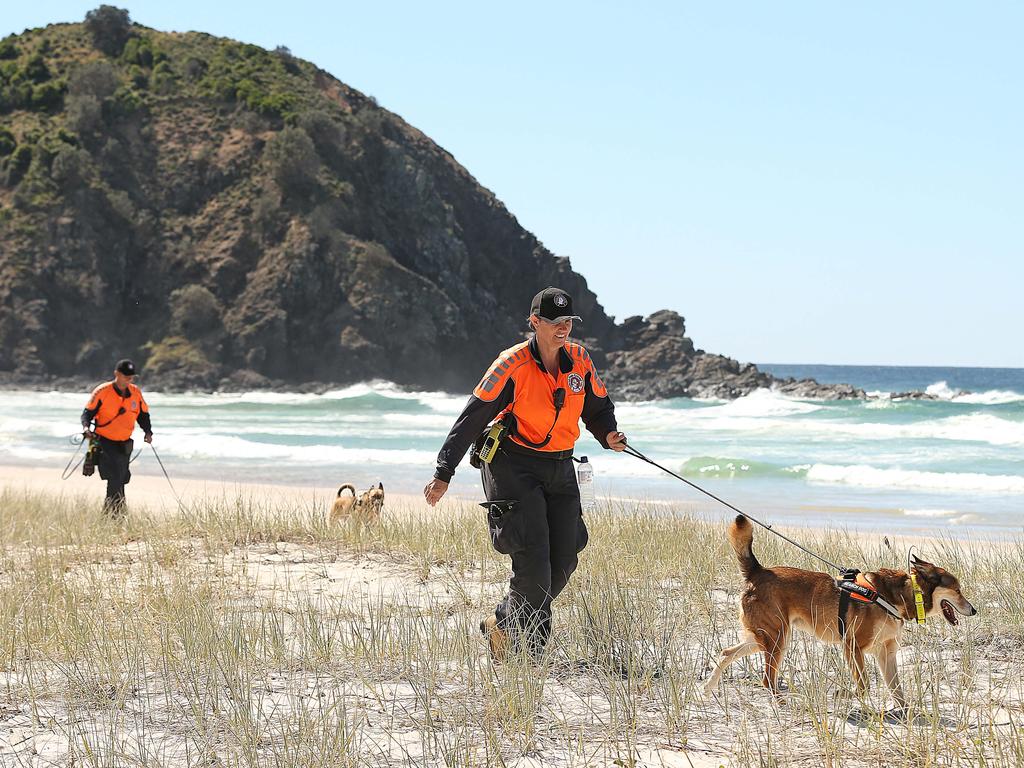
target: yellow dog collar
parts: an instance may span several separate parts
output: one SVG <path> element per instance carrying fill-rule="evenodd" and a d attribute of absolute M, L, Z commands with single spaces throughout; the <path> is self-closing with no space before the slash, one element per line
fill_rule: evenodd
<path fill-rule="evenodd" d="M 916 620 L 918 624 L 924 624 L 926 619 L 923 597 L 923 594 L 917 582 L 915 574 L 911 570 L 910 575 L 916 610 Z"/>

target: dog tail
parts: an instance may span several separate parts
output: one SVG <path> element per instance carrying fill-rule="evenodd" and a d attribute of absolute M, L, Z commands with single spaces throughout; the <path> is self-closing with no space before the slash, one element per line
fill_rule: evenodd
<path fill-rule="evenodd" d="M 351 484 L 345 483 L 338 489 L 337 496 L 340 497 L 343 491 L 347 489 L 351 492 L 354 497 L 356 493 L 355 487 Z"/>
<path fill-rule="evenodd" d="M 735 552 L 739 561 L 740 570 L 745 579 L 749 581 L 752 577 L 763 569 L 752 551 L 753 530 L 751 522 L 743 515 L 738 515 L 729 527 L 729 541 Z"/>

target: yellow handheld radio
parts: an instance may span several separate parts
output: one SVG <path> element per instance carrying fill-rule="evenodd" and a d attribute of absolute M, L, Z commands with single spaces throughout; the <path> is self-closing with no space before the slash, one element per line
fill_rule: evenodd
<path fill-rule="evenodd" d="M 499 420 L 491 426 L 481 446 L 479 453 L 479 457 L 482 462 L 489 464 L 494 458 L 500 446 L 501 441 L 507 429 L 503 421 Z"/>
<path fill-rule="evenodd" d="M 500 446 L 501 441 L 507 429 L 503 421 L 499 420 L 494 423 L 488 431 L 478 452 L 478 456 L 481 462 L 489 464 L 493 460 Z"/>

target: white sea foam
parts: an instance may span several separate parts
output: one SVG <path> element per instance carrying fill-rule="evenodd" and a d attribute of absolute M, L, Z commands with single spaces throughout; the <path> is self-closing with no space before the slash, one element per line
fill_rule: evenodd
<path fill-rule="evenodd" d="M 954 402 L 958 403 L 988 405 L 998 405 L 1017 402 L 1024 402 L 1024 394 L 1008 390 L 990 390 L 984 392 L 964 394 L 954 398 Z"/>
<path fill-rule="evenodd" d="M 224 461 L 243 460 L 294 462 L 305 464 L 357 464 L 361 463 L 400 464 L 431 466 L 436 458 L 436 452 L 411 449 L 348 448 L 336 445 L 295 446 L 255 442 L 238 437 L 218 435 L 193 438 L 176 435 L 169 435 L 163 439 L 167 454 L 190 460 L 215 459 Z"/>
<path fill-rule="evenodd" d="M 989 405 L 996 405 L 1017 402 L 1024 402 L 1024 394 L 1009 390 L 989 390 L 981 392 L 965 393 L 962 390 L 951 388 L 946 381 L 939 381 L 925 388 L 926 393 L 933 395 L 942 400 L 966 404 Z"/>
<path fill-rule="evenodd" d="M 946 381 L 940 381 L 928 386 L 925 391 L 928 394 L 943 400 L 952 400 L 960 391 L 950 387 Z"/>
<path fill-rule="evenodd" d="M 921 509 L 902 509 L 900 510 L 904 515 L 914 517 L 943 518 L 946 517 L 954 517 L 958 514 L 958 510 L 953 509 L 931 508 L 925 508 Z"/>
<path fill-rule="evenodd" d="M 681 434 L 693 430 L 752 435 L 770 435 L 798 439 L 825 439 L 844 437 L 865 440 L 940 440 L 977 442 L 1000 446 L 1024 446 L 1024 422 L 1005 418 L 989 413 L 976 412 L 943 418 L 905 423 L 864 422 L 799 418 L 803 414 L 794 414 L 789 417 L 744 415 L 727 411 L 725 406 L 696 409 L 674 409 L 652 406 L 630 408 L 630 404 L 617 408 L 620 423 L 639 429 L 657 431 L 671 430 Z"/>
<path fill-rule="evenodd" d="M 766 389 L 761 389 L 737 400 L 696 407 L 679 408 L 653 403 L 620 403 L 615 406 L 619 423 L 635 430 L 662 432 L 669 430 L 680 432 L 687 430 L 702 430 L 736 432 L 762 432 L 790 428 L 803 429 L 797 417 L 820 410 L 824 406 L 788 398 Z"/>
<path fill-rule="evenodd" d="M 169 394 L 156 391 L 144 393 L 151 404 L 196 407 L 221 407 L 228 404 L 240 403 L 262 405 L 303 405 L 350 400 L 375 395 L 392 400 L 417 401 L 428 407 L 447 410 L 458 403 L 460 410 L 466 398 L 442 392 L 422 391 L 407 391 L 395 384 L 385 381 L 370 381 L 320 393 L 300 393 L 257 391 L 234 393 L 208 393 Z"/>
<path fill-rule="evenodd" d="M 789 416 L 810 413 L 821 410 L 822 406 L 812 403 L 787 397 L 772 390 L 760 388 L 745 396 L 723 404 L 704 409 L 690 411 L 696 418 L 716 418 L 722 415 L 748 417 L 769 417 Z"/>
<path fill-rule="evenodd" d="M 881 395 L 873 393 L 876 399 L 867 400 L 863 403 L 863 409 L 876 410 L 890 409 L 895 407 L 896 403 L 889 397 L 887 392 Z"/>
<path fill-rule="evenodd" d="M 632 459 L 622 454 L 613 455 L 609 452 L 592 453 L 588 454 L 577 448 L 576 456 L 586 455 L 593 466 L 596 478 L 600 479 L 612 477 L 619 478 L 654 477 L 668 477 L 660 469 L 639 460 Z M 675 471 L 679 472 L 686 461 L 676 458 L 659 456 L 658 462 Z"/>
<path fill-rule="evenodd" d="M 29 460 L 35 462 L 45 462 L 49 463 L 58 462 L 62 459 L 67 459 L 71 457 L 71 447 L 66 451 L 61 451 L 54 449 L 42 449 L 17 443 L 16 445 L 6 445 L 0 446 L 0 457 L 5 456 L 20 460 Z"/>
<path fill-rule="evenodd" d="M 837 423 L 828 425 L 828 431 L 834 435 L 846 435 L 869 439 L 923 439 L 977 442 L 1003 446 L 1013 446 L 1024 445 L 1024 422 L 1015 421 L 984 413 L 973 413 L 929 421 L 901 424 L 855 423 Z"/>
<path fill-rule="evenodd" d="M 948 523 L 955 525 L 962 525 L 975 523 L 982 520 L 981 516 L 971 513 L 966 513 L 957 517 L 949 518 Z"/>
<path fill-rule="evenodd" d="M 75 432 L 80 432 L 81 428 L 77 419 L 68 423 L 30 419 L 25 419 L 17 417 L 0 417 L 0 437 L 7 436 L 11 437 L 29 435 L 38 436 L 42 435 L 57 438 L 67 438 Z"/>
<path fill-rule="evenodd" d="M 0 391 L 0 412 L 7 413 L 37 409 L 40 403 L 45 403 L 47 408 L 60 409 L 76 409 L 80 412 L 85 405 L 89 397 L 89 392 L 83 391 L 78 393 L 60 392 L 39 392 L 19 390 Z"/>
<path fill-rule="evenodd" d="M 979 492 L 1024 494 L 1024 477 L 1011 475 L 988 475 L 977 473 L 945 473 L 914 470 L 886 469 L 863 465 L 842 465 L 814 464 L 808 471 L 806 478 L 810 483 L 836 484 L 870 488 L 903 489 L 936 491 Z"/>

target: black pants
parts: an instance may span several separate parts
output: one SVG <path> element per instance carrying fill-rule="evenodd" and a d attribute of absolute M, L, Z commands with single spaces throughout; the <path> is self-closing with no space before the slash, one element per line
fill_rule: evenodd
<path fill-rule="evenodd" d="M 133 440 L 119 441 L 110 440 L 99 436 L 100 454 L 97 466 L 101 478 L 107 481 L 106 496 L 104 502 L 104 510 L 116 517 L 125 514 L 125 494 L 124 487 L 130 480 L 131 475 L 129 465 L 133 444 Z"/>
<path fill-rule="evenodd" d="M 525 636 L 533 653 L 542 650 L 551 632 L 551 603 L 562 591 L 578 564 L 577 554 L 586 546 L 588 535 L 582 518 L 579 491 L 572 458 L 553 460 L 499 451 L 492 463 L 481 465 L 482 482 L 488 501 L 497 502 L 488 513 L 489 528 L 495 549 L 512 557 L 512 572 L 508 594 L 495 609 L 499 627 L 509 633 L 515 646 Z"/>

